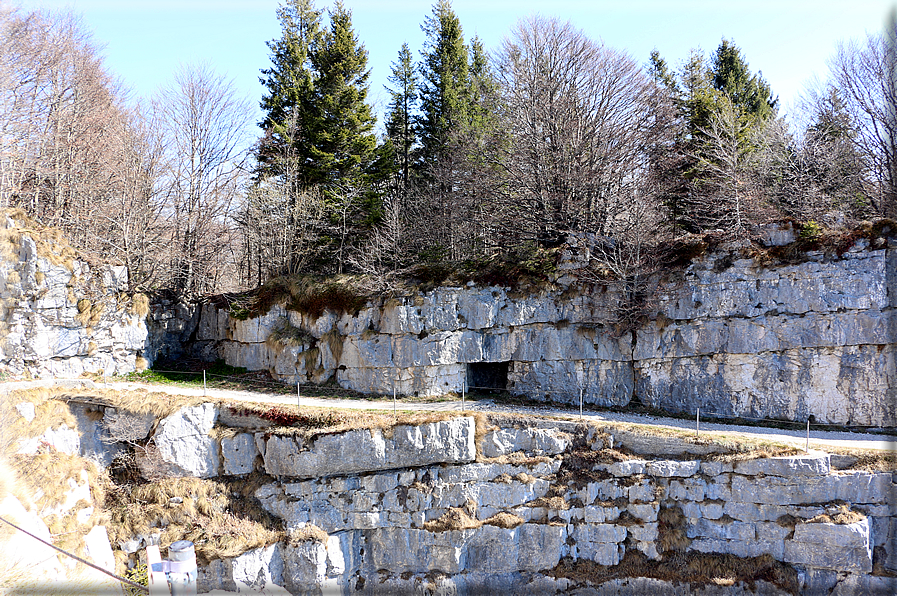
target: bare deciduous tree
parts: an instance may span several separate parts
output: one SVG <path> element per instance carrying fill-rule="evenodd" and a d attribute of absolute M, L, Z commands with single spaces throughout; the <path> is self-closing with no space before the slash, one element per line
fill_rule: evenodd
<path fill-rule="evenodd" d="M 897 217 L 897 120 L 894 115 L 897 104 L 897 84 L 894 73 L 897 66 L 897 57 L 890 47 L 885 35 L 870 35 L 862 42 L 853 41 L 842 43 L 830 63 L 831 83 L 843 99 L 846 109 L 856 126 L 856 134 L 852 139 L 863 158 L 866 172 L 871 183 L 870 194 L 875 211 L 881 216 Z M 897 26 L 892 21 L 887 35 L 893 37 Z"/>
<path fill-rule="evenodd" d="M 649 151 L 667 132 L 666 119 L 670 112 L 664 95 L 631 57 L 594 41 L 569 23 L 535 16 L 520 21 L 500 49 L 495 70 L 502 85 L 505 125 L 511 136 L 509 154 L 504 158 L 511 200 L 519 205 L 518 216 L 534 234 L 547 239 L 557 237 L 563 230 L 590 230 L 606 236 L 644 179 Z"/>
<path fill-rule="evenodd" d="M 248 146 L 244 134 L 251 110 L 248 101 L 237 96 L 231 81 L 215 73 L 206 65 L 183 67 L 176 73 L 172 83 L 160 90 L 153 102 L 155 120 L 163 133 L 164 143 L 164 158 L 160 182 L 170 233 L 170 277 L 167 284 L 173 289 L 191 294 L 208 292 L 219 287 L 226 262 L 222 257 L 232 253 L 236 241 L 231 232 L 230 221 L 237 197 L 241 191 Z"/>
<path fill-rule="evenodd" d="M 70 13 L 22 13 L 4 6 L 0 12 L 0 197 L 0 206 L 20 206 L 41 223 L 60 227 L 87 258 L 124 262 L 128 267 L 133 283 L 147 279 L 146 255 L 152 244 L 153 232 L 149 230 L 157 212 L 153 191 L 154 161 L 152 135 L 141 124 L 139 111 L 126 108 L 127 96 L 119 83 L 108 74 L 99 55 L 99 48 L 81 22 Z"/>

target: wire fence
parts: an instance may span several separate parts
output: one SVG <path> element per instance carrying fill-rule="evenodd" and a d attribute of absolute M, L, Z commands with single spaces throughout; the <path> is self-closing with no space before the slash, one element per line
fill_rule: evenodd
<path fill-rule="evenodd" d="M 746 425 L 770 428 L 791 428 L 796 430 L 813 429 L 828 431 L 859 432 L 879 431 L 888 432 L 895 430 L 875 425 L 844 424 L 817 422 L 811 417 L 804 420 L 790 420 L 752 416 L 730 412 L 717 412 L 697 407 L 693 412 L 683 411 L 669 411 L 652 408 L 641 409 L 598 405 L 584 401 L 584 389 L 580 388 L 578 403 L 570 404 L 570 391 L 556 392 L 541 389 L 537 392 L 549 399 L 542 401 L 523 398 L 535 406 L 562 407 L 566 405 L 578 405 L 581 417 L 586 412 L 602 411 L 695 420 L 696 432 L 700 433 L 700 423 Z M 299 382 L 292 384 L 244 375 L 233 375 L 213 374 L 206 371 L 169 371 L 152 369 L 156 373 L 166 375 L 194 375 L 203 377 L 203 387 L 207 388 L 210 380 L 220 379 L 223 383 L 275 389 L 278 394 L 290 395 L 294 386 L 297 397 L 313 397 L 336 396 L 357 399 L 369 399 L 373 397 L 390 397 L 386 394 L 374 396 L 338 386 L 317 384 L 312 382 Z M 490 386 L 475 386 L 464 383 L 461 392 L 462 410 L 471 391 L 495 394 L 507 398 L 512 404 L 522 399 L 505 388 Z M 392 395 L 393 402 L 409 396 L 398 393 L 394 384 Z"/>
<path fill-rule="evenodd" d="M 144 593 L 149 593 L 149 587 L 135 582 L 129 579 L 122 577 L 76 555 L 54 545 L 48 542 L 8 520 L 0 516 L 0 521 L 7 524 L 16 530 L 72 559 L 100 572 L 131 588 L 139 590 Z"/>

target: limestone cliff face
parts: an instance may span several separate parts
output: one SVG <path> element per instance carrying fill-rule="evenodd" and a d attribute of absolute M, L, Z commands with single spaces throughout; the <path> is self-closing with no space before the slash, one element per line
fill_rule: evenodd
<path fill-rule="evenodd" d="M 199 570 L 200 591 L 221 589 L 235 592 L 377 594 L 389 593 L 498 594 L 648 594 L 893 594 L 897 578 L 897 515 L 893 498 L 895 474 L 842 469 L 849 459 L 816 452 L 796 456 L 752 459 L 734 458 L 723 443 L 672 435 L 654 436 L 613 426 L 600 427 L 564 421 L 516 416 L 445 416 L 441 420 L 338 432 L 296 433 L 265 419 L 262 411 L 248 413 L 233 405 L 205 403 L 181 407 L 163 418 L 125 427 L 142 430 L 128 438 L 151 438 L 158 451 L 138 462 L 144 471 L 178 477 L 245 477 L 259 506 L 282 523 L 283 537 L 278 542 L 209 560 Z M 82 442 L 73 451 L 102 460 L 128 445 L 83 439 L 111 429 L 122 416 L 146 417 L 97 405 L 96 398 L 88 398 L 95 415 L 77 417 Z M 692 593 L 687 570 L 669 571 L 680 555 L 711 566 L 730 582 Z M 114 546 L 135 553 L 169 522 L 157 511 L 148 531 L 127 536 Z M 622 581 L 587 575 L 596 565 L 621 569 Z M 666 565 L 664 580 L 643 578 L 657 565 Z M 746 570 L 728 575 L 724 566 Z M 69 400 L 69 408 L 85 408 Z"/>
<path fill-rule="evenodd" d="M 145 297 L 135 298 L 125 292 L 128 288 L 126 268 L 107 265 L 92 268 L 77 259 L 77 255 L 61 239 L 49 237 L 50 232 L 34 230 L 3 214 L 0 218 L 0 329 L 0 371 L 15 376 L 29 375 L 35 377 L 74 377 L 86 372 L 112 374 L 134 371 L 147 335 L 144 319 L 148 305 Z"/>
<path fill-rule="evenodd" d="M 892 426 L 897 422 L 897 375 L 895 371 L 895 291 L 887 281 L 897 279 L 896 247 L 871 250 L 864 239 L 840 257 L 810 252 L 802 264 L 769 266 L 721 252 L 694 261 L 676 280 L 660 283 L 653 319 L 633 333 L 613 334 L 612 297 L 600 292 L 572 292 L 563 288 L 537 296 L 515 297 L 506 288 L 448 287 L 368 306 L 353 316 L 326 312 L 316 319 L 275 306 L 266 316 L 236 321 L 212 304 L 201 307 L 194 349 L 221 357 L 231 365 L 267 370 L 286 382 L 321 382 L 333 378 L 343 387 L 370 393 L 437 394 L 461 391 L 463 382 L 473 386 L 483 374 L 512 392 L 545 401 L 577 404 L 581 390 L 586 404 L 625 405 L 634 399 L 665 410 L 790 419 L 845 424 Z M 289 346 L 272 339 L 277 329 L 296 328 L 305 339 Z"/>

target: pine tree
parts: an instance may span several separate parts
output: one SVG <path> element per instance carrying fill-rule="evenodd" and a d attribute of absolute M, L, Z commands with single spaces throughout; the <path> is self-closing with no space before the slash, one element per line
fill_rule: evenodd
<path fill-rule="evenodd" d="M 310 182 L 327 185 L 350 182 L 357 183 L 377 174 L 369 169 L 376 159 L 377 142 L 373 131 L 376 120 L 366 100 L 368 89 L 367 51 L 358 41 L 351 24 L 351 12 L 338 1 L 330 14 L 330 26 L 312 47 L 309 58 L 314 72 L 314 85 L 310 96 L 312 117 L 306 131 L 308 147 L 308 176 Z"/>
<path fill-rule="evenodd" d="M 418 96 L 417 75 L 408 44 L 404 42 L 396 60 L 392 65 L 391 74 L 388 80 L 395 88 L 385 88 L 390 93 L 391 99 L 388 108 L 386 123 L 386 133 L 396 151 L 402 188 L 407 192 L 411 181 L 412 153 L 417 141 L 416 128 L 414 122 Z"/>
<path fill-rule="evenodd" d="M 307 154 L 307 149 L 298 148 L 305 136 L 302 132 L 308 128 L 312 119 L 310 98 L 315 84 L 309 56 L 321 33 L 320 26 L 322 11 L 315 8 L 313 0 L 286 0 L 276 11 L 281 27 L 281 38 L 268 42 L 272 66 L 261 71 L 263 76 L 259 79 L 266 89 L 259 106 L 266 115 L 258 125 L 266 132 L 259 144 L 256 154 L 259 165 L 259 174 L 279 175 L 280 157 L 287 153 L 285 145 L 292 145 L 290 151 L 297 149 L 300 154 Z"/>
<path fill-rule="evenodd" d="M 430 165 L 447 151 L 452 134 L 466 121 L 469 101 L 468 80 L 468 54 L 460 22 L 452 8 L 450 0 L 440 0 L 434 5 L 432 15 L 427 18 L 422 26 L 427 38 L 421 68 L 422 81 L 420 89 L 421 111 L 418 123 L 421 146 L 420 157 L 422 167 Z"/>
<path fill-rule="evenodd" d="M 738 47 L 724 38 L 709 62 L 700 50 L 694 49 L 676 76 L 668 69 L 664 60 L 655 51 L 651 56 L 652 73 L 658 83 L 665 87 L 679 112 L 681 131 L 673 151 L 674 158 L 658 160 L 658 174 L 665 182 L 664 200 L 676 225 L 692 232 L 708 227 L 733 226 L 742 231 L 752 218 L 759 188 L 754 186 L 748 196 L 746 189 L 755 177 L 753 154 L 760 150 L 762 132 L 775 118 L 777 101 L 760 73 L 752 74 Z"/>
<path fill-rule="evenodd" d="M 758 123 L 766 121 L 776 115 L 777 99 L 772 97 L 770 86 L 762 77 L 762 73 L 752 75 L 738 47 L 728 40 L 723 39 L 712 58 L 713 87 L 728 97 L 736 109 Z"/>

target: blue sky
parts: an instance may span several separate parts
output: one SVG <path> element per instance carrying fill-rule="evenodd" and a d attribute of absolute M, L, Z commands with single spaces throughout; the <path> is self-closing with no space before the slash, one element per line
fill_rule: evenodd
<path fill-rule="evenodd" d="M 753 71 L 762 71 L 786 112 L 810 78 L 825 77 L 827 59 L 834 53 L 838 41 L 880 31 L 895 0 L 754 0 L 749 2 L 713 0 L 542 0 L 453 0 L 467 39 L 478 34 L 490 50 L 496 48 L 518 18 L 536 12 L 568 20 L 608 45 L 627 51 L 640 62 L 647 62 L 651 50 L 655 48 L 674 66 L 682 62 L 692 46 L 712 52 L 724 36 L 740 46 Z M 180 63 L 206 61 L 233 80 L 238 89 L 256 105 L 263 91 L 258 81 L 259 70 L 269 65 L 266 42 L 280 34 L 275 12 L 278 0 L 21 0 L 12 2 L 26 9 L 74 9 L 94 32 L 96 40 L 106 45 L 105 53 L 107 66 L 139 95 L 148 96 L 171 76 Z M 370 53 L 371 95 L 376 111 L 381 112 L 387 98 L 382 89 L 401 44 L 407 41 L 417 55 L 424 39 L 419 26 L 431 10 L 431 0 L 343 0 L 351 10 L 356 31 Z M 318 7 L 331 4 L 318 0 Z"/>

